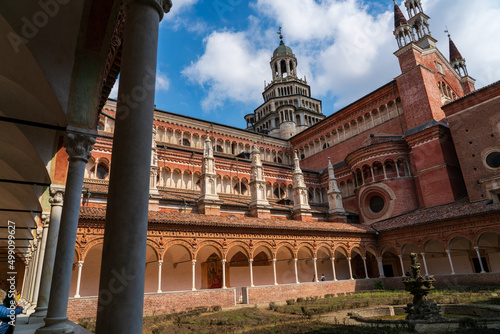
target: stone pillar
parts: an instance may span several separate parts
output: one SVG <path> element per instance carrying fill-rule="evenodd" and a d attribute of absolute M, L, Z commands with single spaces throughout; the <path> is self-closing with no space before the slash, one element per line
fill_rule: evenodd
<path fill-rule="evenodd" d="M 385 275 L 383 267 L 383 257 L 380 257 L 376 260 L 378 260 L 379 272 L 379 277 L 381 278 L 385 278 Z"/>
<path fill-rule="evenodd" d="M 74 298 L 80 298 L 80 294 L 81 278 L 82 269 L 84 262 L 85 261 L 78 261 L 78 272 L 77 281 L 76 292 Z"/>
<path fill-rule="evenodd" d="M 192 260 L 192 291 L 195 291 L 196 289 L 195 284 L 196 286 L 196 281 L 195 270 L 196 260 Z"/>
<path fill-rule="evenodd" d="M 366 257 L 361 258 L 363 259 L 365 274 L 365 279 L 369 279 L 368 272 L 367 268 Z"/>
<path fill-rule="evenodd" d="M 64 145 L 69 156 L 68 161 L 69 161 L 64 199 L 64 205 L 62 210 L 61 223 L 57 244 L 47 315 L 45 319 L 45 326 L 34 332 L 38 334 L 45 333 L 63 333 L 67 332 L 66 321 L 68 319 L 66 315 L 69 295 L 73 262 L 80 209 L 83 182 L 86 163 L 91 155 L 90 152 L 95 141 L 95 131 L 91 131 L 74 128 L 68 125 L 66 135 L 64 139 Z"/>
<path fill-rule="evenodd" d="M 26 259 L 25 261 L 25 268 L 23 278 L 23 282 L 21 292 L 21 299 L 25 299 L 24 295 L 25 295 L 26 282 L 29 275 L 28 276 L 29 269 L 29 265 Z"/>
<path fill-rule="evenodd" d="M 315 258 L 313 259 L 314 263 L 314 270 L 315 278 L 315 282 L 316 282 L 320 281 L 318 279 L 317 264 L 317 258 Z"/>
<path fill-rule="evenodd" d="M 481 270 L 481 273 L 486 273 L 486 272 L 483 265 L 479 249 L 479 247 L 474 247 L 474 248 L 476 251 Z"/>
<path fill-rule="evenodd" d="M 423 261 L 426 274 L 425 276 L 429 276 L 429 273 L 427 265 L 425 256 L 425 252 L 421 253 L 421 254 Z"/>
<path fill-rule="evenodd" d="M 299 284 L 298 275 L 298 269 L 297 264 L 298 260 L 296 257 L 294 260 L 295 276 L 296 280 L 296 284 Z"/>
<path fill-rule="evenodd" d="M 34 280 L 32 289 L 31 300 L 31 304 L 30 308 L 34 308 L 36 306 L 37 302 L 40 282 L 41 276 L 43 258 L 45 249 L 45 244 L 42 249 L 43 228 L 42 229 L 37 230 L 37 261 L 36 270 L 34 274 Z"/>
<path fill-rule="evenodd" d="M 124 0 L 126 21 L 124 31 L 120 79 L 111 166 L 102 259 L 102 269 L 100 279 L 98 309 L 96 327 L 96 333 L 141 333 L 142 329 L 148 218 L 149 186 L 155 86 L 159 24 L 164 12 L 169 12 L 171 5 L 170 0 Z"/>
<path fill-rule="evenodd" d="M 454 275 L 455 273 L 453 264 L 451 256 L 451 254 L 450 250 L 446 250 L 446 252 L 448 256 L 449 261 L 451 270 L 451 274 Z"/>
<path fill-rule="evenodd" d="M 253 274 L 253 259 L 249 259 L 248 262 L 249 260 L 250 277 L 250 286 L 253 287 L 254 287 Z"/>
<path fill-rule="evenodd" d="M 222 262 L 222 273 L 223 277 L 221 278 L 223 278 L 222 283 L 222 288 L 225 289 L 227 288 L 226 283 L 226 272 L 225 267 L 226 263 L 226 259 L 223 259 Z"/>
<path fill-rule="evenodd" d="M 215 169 L 215 161 L 213 153 L 212 143 L 207 132 L 207 137 L 205 141 L 202 163 L 202 174 L 200 177 L 201 195 L 198 201 L 198 213 L 208 215 L 220 215 L 220 205 L 222 204 L 217 193 L 217 175 Z"/>
<path fill-rule="evenodd" d="M 34 313 L 29 316 L 32 317 L 46 317 L 53 273 L 57 244 L 61 219 L 64 194 L 64 188 L 60 187 L 52 186 L 49 191 L 51 197 L 49 200 L 51 207 L 50 220 L 48 224 L 48 232 L 45 250 L 45 255 L 43 261 L 43 266 L 39 291 L 37 305 Z"/>
<path fill-rule="evenodd" d="M 36 237 L 33 240 L 32 266 L 32 272 L 31 270 L 29 289 L 27 298 L 30 305 L 32 305 L 33 297 L 33 293 L 36 275 L 38 263 L 38 241 Z"/>
<path fill-rule="evenodd" d="M 273 259 L 272 262 L 273 260 L 273 267 L 274 281 L 274 285 L 278 285 L 277 280 L 276 264 L 277 259 Z"/>
<path fill-rule="evenodd" d="M 402 269 L 402 277 L 405 277 L 406 275 L 406 274 L 403 261 L 403 257 L 402 255 L 398 255 L 400 260 L 400 264 Z"/>
<path fill-rule="evenodd" d="M 51 216 L 47 214 L 42 214 L 42 221 L 43 223 L 41 241 L 40 239 L 39 248 L 40 253 L 39 256 L 39 266 L 38 266 L 36 282 L 35 286 L 33 304 L 36 305 L 38 304 L 38 300 L 41 282 L 42 273 L 46 247 L 48 234 L 48 229 L 49 225 L 48 222 Z"/>
<path fill-rule="evenodd" d="M 337 281 L 335 266 L 335 259 L 333 256 L 331 259 L 332 265 L 333 277 L 334 281 Z"/>
<path fill-rule="evenodd" d="M 350 276 L 350 280 L 354 280 L 353 274 L 352 271 L 351 257 L 346 258 L 348 259 L 349 272 Z"/>
<path fill-rule="evenodd" d="M 162 291 L 161 287 L 162 285 L 162 266 L 163 260 L 158 260 L 158 286 L 157 293 L 161 293 Z"/>

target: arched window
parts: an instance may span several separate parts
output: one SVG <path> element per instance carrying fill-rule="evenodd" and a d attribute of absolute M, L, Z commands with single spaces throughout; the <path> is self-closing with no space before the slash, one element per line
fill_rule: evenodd
<path fill-rule="evenodd" d="M 190 146 L 190 141 L 188 139 L 184 138 L 185 139 L 181 139 L 179 142 L 179 145 L 186 146 Z"/>
<path fill-rule="evenodd" d="M 275 163 L 282 163 L 283 162 L 281 158 L 279 157 L 275 157 L 274 160 Z"/>
<path fill-rule="evenodd" d="M 105 164 L 101 163 L 100 163 L 97 168 L 96 173 L 96 177 L 100 179 L 106 179 L 107 175 L 108 177 L 109 172 L 108 168 Z"/>
<path fill-rule="evenodd" d="M 97 130 L 102 131 L 106 130 L 105 129 L 105 126 L 103 122 L 99 122 L 97 126 Z"/>
<path fill-rule="evenodd" d="M 222 152 L 220 153 L 224 152 L 223 147 L 220 145 L 215 145 L 214 147 L 214 151 L 218 152 Z"/>

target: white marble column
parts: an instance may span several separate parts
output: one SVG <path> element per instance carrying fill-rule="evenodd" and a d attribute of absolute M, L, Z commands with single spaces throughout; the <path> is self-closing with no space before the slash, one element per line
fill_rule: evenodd
<path fill-rule="evenodd" d="M 398 255 L 400 260 L 400 264 L 402 269 L 402 277 L 405 277 L 406 275 L 406 274 L 403 261 L 403 257 L 402 255 Z"/>
<path fill-rule="evenodd" d="M 158 260 L 158 286 L 157 293 L 161 293 L 162 291 L 161 287 L 162 285 L 162 266 L 163 260 Z"/>
<path fill-rule="evenodd" d="M 64 191 L 64 187 L 51 186 L 49 192 L 51 197 L 49 201 L 51 205 L 50 219 L 48 225 L 48 232 L 45 250 L 45 255 L 43 261 L 43 266 L 37 304 L 35 311 L 30 317 L 38 317 L 42 318 L 46 317 L 50 292 L 53 273 L 55 257 L 59 232 L 63 203 Z"/>
<path fill-rule="evenodd" d="M 273 260 L 273 269 L 274 281 L 274 285 L 278 285 L 277 281 L 277 277 L 276 264 L 277 259 L 273 259 L 272 262 Z"/>
<path fill-rule="evenodd" d="M 34 251 L 32 259 L 33 263 L 33 269 L 30 280 L 30 285 L 28 299 L 30 306 L 34 305 L 33 304 L 33 294 L 35 286 L 36 274 L 38 270 L 37 270 L 39 266 L 39 250 L 38 252 L 39 244 L 37 236 L 34 240 Z"/>
<path fill-rule="evenodd" d="M 335 266 L 335 259 L 333 256 L 331 259 L 332 265 L 333 277 L 334 281 L 337 281 Z"/>
<path fill-rule="evenodd" d="M 381 278 L 385 278 L 385 275 L 383 267 L 383 259 L 384 258 L 380 257 L 376 260 L 378 261 L 379 271 L 379 277 Z"/>
<path fill-rule="evenodd" d="M 348 257 L 347 260 L 348 260 L 349 272 L 350 276 L 350 280 L 354 280 L 353 274 L 352 271 L 351 257 Z"/>
<path fill-rule="evenodd" d="M 253 272 L 253 259 L 249 259 L 248 262 L 249 260 L 250 277 L 250 286 L 253 287 L 254 287 Z"/>
<path fill-rule="evenodd" d="M 28 272 L 26 279 L 26 282 L 25 291 L 23 291 L 23 297 L 25 300 L 25 301 L 29 303 L 28 299 L 29 297 L 29 291 L 31 282 L 32 270 L 33 272 L 32 260 L 33 254 L 29 252 L 28 257 L 27 273 Z"/>
<path fill-rule="evenodd" d="M 44 260 L 48 234 L 48 230 L 50 215 L 45 215 L 45 213 L 42 217 L 42 221 L 43 225 L 42 229 L 41 238 L 39 244 L 39 252 L 40 250 L 39 259 L 39 265 L 37 270 L 36 281 L 35 287 L 33 295 L 33 304 L 36 305 L 38 304 L 38 299 L 41 282 L 42 272 Z"/>
<path fill-rule="evenodd" d="M 222 282 L 222 288 L 225 289 L 227 288 L 226 283 L 226 268 L 225 270 L 226 262 L 228 260 L 224 259 L 222 261 L 222 273 L 223 277 Z"/>
<path fill-rule="evenodd" d="M 62 211 L 61 222 L 57 244 L 47 315 L 45 319 L 45 326 L 37 330 L 35 333 L 64 333 L 67 329 L 66 322 L 67 318 L 66 314 L 69 296 L 76 239 L 80 210 L 81 198 L 85 167 L 89 157 L 91 156 L 90 152 L 95 141 L 96 132 L 83 130 L 68 126 L 64 140 L 64 146 L 69 157 L 69 161 L 64 199 L 64 205 Z"/>
<path fill-rule="evenodd" d="M 297 264 L 298 260 L 296 257 L 294 260 L 295 276 L 296 280 L 296 284 L 299 284 L 298 273 L 298 268 Z"/>
<path fill-rule="evenodd" d="M 101 270 L 96 328 L 96 333 L 142 333 L 143 308 L 145 277 L 145 265 L 147 241 L 150 171 L 155 88 L 159 23 L 165 11 L 169 12 L 171 5 L 170 0 L 123 0 L 126 19 L 124 30 L 121 67 L 109 186 L 103 247 L 102 266 L 105 270 Z"/>
<path fill-rule="evenodd" d="M 367 268 L 366 257 L 361 258 L 363 259 L 365 274 L 365 279 L 369 279 L 368 272 Z"/>
<path fill-rule="evenodd" d="M 451 270 L 451 274 L 454 275 L 455 273 L 453 264 L 451 256 L 451 254 L 450 250 L 446 250 L 447 255 L 449 260 Z"/>
<path fill-rule="evenodd" d="M 76 288 L 76 292 L 74 298 L 80 298 L 80 297 L 81 277 L 83 264 L 84 264 L 84 261 L 78 261 L 77 265 L 78 265 L 77 283 Z"/>
<path fill-rule="evenodd" d="M 320 281 L 318 279 L 317 264 L 317 258 L 315 258 L 313 259 L 314 263 L 314 270 L 315 278 L 315 282 L 316 282 Z"/>
<path fill-rule="evenodd" d="M 21 292 L 21 299 L 26 299 L 24 298 L 25 292 L 25 288 L 27 283 L 26 282 L 29 276 L 28 274 L 29 270 L 29 264 L 26 259 L 25 262 L 25 268 L 23 278 L 23 282 Z"/>
<path fill-rule="evenodd" d="M 474 247 L 474 248 L 476 251 L 481 270 L 481 273 L 486 273 L 486 272 L 483 265 L 479 249 L 479 247 Z"/>
<path fill-rule="evenodd" d="M 192 260 L 192 291 L 195 291 L 196 289 L 196 277 L 195 272 L 196 260 Z"/>
<path fill-rule="evenodd" d="M 421 253 L 421 254 L 423 261 L 426 274 L 425 276 L 429 276 L 429 273 L 426 261 L 425 252 Z"/>

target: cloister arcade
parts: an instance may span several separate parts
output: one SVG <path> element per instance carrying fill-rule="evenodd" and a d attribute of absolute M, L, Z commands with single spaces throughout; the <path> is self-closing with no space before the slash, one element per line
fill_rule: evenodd
<path fill-rule="evenodd" d="M 358 187 L 370 183 L 387 179 L 407 177 L 411 176 L 409 163 L 406 158 L 401 157 L 396 159 L 388 158 L 383 161 L 376 160 L 370 164 L 365 164 L 360 168 L 356 168 L 354 181 L 357 188 Z"/>
<path fill-rule="evenodd" d="M 249 248 L 247 242 L 235 241 L 225 247 L 220 242 L 213 240 L 203 241 L 195 250 L 189 242 L 181 240 L 173 240 L 166 243 L 163 249 L 149 239 L 147 247 L 145 293 L 154 293 L 180 291 L 289 284 L 296 284 L 317 281 L 324 275 L 327 281 L 360 279 L 379 277 L 376 252 L 372 249 L 364 251 L 358 245 L 349 251 L 346 246 L 341 245 L 332 250 L 330 245 L 320 244 L 315 248 L 309 243 L 295 244 L 288 242 L 283 242 L 275 246 L 263 241 L 255 244 L 253 248 Z M 70 295 L 76 298 L 94 296 L 98 295 L 99 276 L 102 251 L 102 239 L 97 239 L 82 246 L 75 252 Z"/>

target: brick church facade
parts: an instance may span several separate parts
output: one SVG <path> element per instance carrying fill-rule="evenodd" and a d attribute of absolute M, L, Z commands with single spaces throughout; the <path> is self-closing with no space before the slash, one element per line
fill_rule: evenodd
<path fill-rule="evenodd" d="M 395 35 L 401 74 L 383 86 L 327 117 L 306 80 L 297 76 L 298 60 L 282 38 L 270 61 L 272 79 L 263 92 L 264 103 L 245 117 L 247 128 L 241 129 L 155 109 L 151 166 L 145 289 L 145 314 L 178 311 L 188 307 L 281 301 L 291 298 L 372 289 L 376 280 L 381 280 L 389 287 L 396 287 L 409 266 L 411 253 L 418 253 L 426 274 L 441 277 L 441 285 L 495 284 L 500 277 L 500 81 L 476 91 L 464 59 L 451 39 L 449 58 L 440 52 L 430 31 L 429 20 L 419 0 L 406 0 L 408 19 L 395 3 Z M 72 320 L 96 314 L 114 132 L 117 102 L 109 99 L 102 109 L 98 123 L 98 137 L 86 166 L 73 266 L 68 314 Z M 65 186 L 68 157 L 61 144 L 52 166 L 54 185 Z M 324 274 L 326 282 L 317 281 Z"/>

